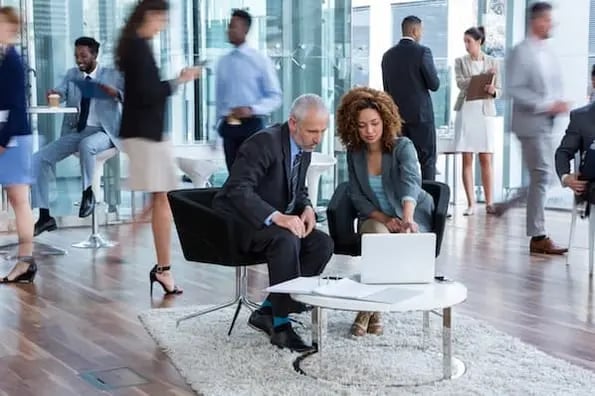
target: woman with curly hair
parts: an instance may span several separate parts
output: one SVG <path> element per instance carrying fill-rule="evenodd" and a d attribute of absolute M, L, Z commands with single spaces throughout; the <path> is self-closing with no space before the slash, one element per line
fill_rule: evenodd
<path fill-rule="evenodd" d="M 337 112 L 338 133 L 347 150 L 347 158 L 350 193 L 353 204 L 358 213 L 360 233 L 391 233 L 428 232 L 431 228 L 434 205 L 432 197 L 421 188 L 421 175 L 419 162 L 413 143 L 407 138 L 401 136 L 401 119 L 396 105 L 386 93 L 371 88 L 361 87 L 349 91 L 342 99 Z M 384 331 L 379 312 L 359 312 L 352 326 L 351 333 L 356 336 L 363 336 L 366 332 L 378 335 Z"/>

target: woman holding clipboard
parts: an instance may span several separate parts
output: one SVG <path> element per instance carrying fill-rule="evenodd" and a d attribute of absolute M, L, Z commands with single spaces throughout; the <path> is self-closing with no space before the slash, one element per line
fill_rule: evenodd
<path fill-rule="evenodd" d="M 6 188 L 9 202 L 15 212 L 16 226 L 18 237 L 18 249 L 16 263 L 8 275 L 0 278 L 0 283 L 32 283 L 38 268 L 32 256 L 32 244 L 34 227 L 31 207 L 29 201 L 29 190 L 32 179 L 31 167 L 32 153 L 32 137 L 27 115 L 25 69 L 20 56 L 14 47 L 20 27 L 20 19 L 13 7 L 0 7 L 0 184 Z"/>
<path fill-rule="evenodd" d="M 496 59 L 483 53 L 481 47 L 485 40 L 485 33 L 483 27 L 473 27 L 466 30 L 464 34 L 465 46 L 468 54 L 455 60 L 455 67 L 456 83 L 460 90 L 454 109 L 456 113 L 455 122 L 455 150 L 463 154 L 463 182 L 468 203 L 464 215 L 468 216 L 474 213 L 473 153 L 478 153 L 479 157 L 486 204 L 486 212 L 494 215 L 494 210 L 492 198 L 492 157 L 494 149 L 494 142 L 495 124 L 493 120 L 496 115 L 495 98 L 499 97 L 501 92 L 499 66 Z M 478 87 L 477 82 L 486 81 Z"/>

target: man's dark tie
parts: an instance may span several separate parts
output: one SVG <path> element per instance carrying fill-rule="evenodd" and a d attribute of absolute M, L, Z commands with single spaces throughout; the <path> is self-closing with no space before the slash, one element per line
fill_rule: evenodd
<path fill-rule="evenodd" d="M 292 213 L 295 208 L 297 193 L 298 186 L 299 172 L 301 164 L 302 156 L 302 149 L 295 156 L 292 165 L 290 177 L 291 193 L 291 198 L 287 208 L 286 213 Z"/>
<path fill-rule="evenodd" d="M 83 131 L 86 127 L 87 125 L 87 121 L 89 114 L 90 104 L 90 100 L 92 100 L 88 97 L 82 97 L 80 103 L 80 110 L 78 122 L 77 127 L 77 131 L 79 132 Z M 91 80 L 91 76 L 87 76 L 84 80 Z"/>

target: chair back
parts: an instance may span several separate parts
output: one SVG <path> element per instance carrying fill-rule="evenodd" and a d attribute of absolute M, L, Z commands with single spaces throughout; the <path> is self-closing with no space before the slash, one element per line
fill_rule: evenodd
<path fill-rule="evenodd" d="M 235 232 L 237 232 L 234 222 L 212 208 L 213 199 L 220 189 L 216 188 L 199 188 L 172 191 L 168 193 L 168 197 L 174 221 L 184 256 L 186 260 L 190 261 L 236 267 L 238 266 L 264 263 L 263 259 L 254 255 L 248 255 L 240 253 Z"/>

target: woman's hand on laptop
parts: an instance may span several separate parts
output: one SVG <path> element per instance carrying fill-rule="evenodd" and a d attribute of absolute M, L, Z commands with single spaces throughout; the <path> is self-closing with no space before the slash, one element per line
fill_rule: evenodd
<path fill-rule="evenodd" d="M 386 223 L 385 221 L 385 225 L 391 233 L 398 233 L 402 232 L 403 223 L 400 219 L 396 218 L 390 218 Z"/>
<path fill-rule="evenodd" d="M 417 233 L 419 229 L 417 223 L 416 223 L 412 220 L 410 221 L 403 221 L 402 224 L 402 233 Z"/>

